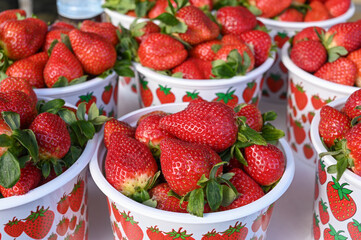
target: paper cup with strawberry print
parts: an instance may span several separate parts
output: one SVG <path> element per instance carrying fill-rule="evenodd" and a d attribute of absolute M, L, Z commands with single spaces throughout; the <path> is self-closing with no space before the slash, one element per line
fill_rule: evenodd
<path fill-rule="evenodd" d="M 260 101 L 263 82 L 263 74 L 269 69 L 275 59 L 270 56 L 262 65 L 243 76 L 238 76 L 228 79 L 222 79 L 202 80 L 177 78 L 163 75 L 143 66 L 139 63 L 135 63 L 135 67 L 137 71 L 138 85 L 138 94 L 141 107 L 144 107 L 154 106 L 169 103 L 177 103 L 188 102 L 194 99 L 200 98 L 209 101 L 220 101 L 232 106 L 239 103 L 252 103 L 257 105 Z"/>
<path fill-rule="evenodd" d="M 322 106 L 338 98 L 348 96 L 360 88 L 338 84 L 319 78 L 297 67 L 290 59 L 288 51 L 290 46 L 288 42 L 282 49 L 282 61 L 289 71 L 288 78 L 287 109 L 287 137 L 289 144 L 290 144 L 296 159 L 304 162 L 314 167 L 317 159 L 317 155 L 312 145 L 310 136 L 311 124 L 312 120 L 317 112 L 321 109 Z"/>
<path fill-rule="evenodd" d="M 235 209 L 221 212 L 211 213 L 207 213 L 202 217 L 198 217 L 185 213 L 178 213 L 156 209 L 137 202 L 125 196 L 110 185 L 103 174 L 103 169 L 106 151 L 102 136 L 100 136 L 96 150 L 90 165 L 90 172 L 96 184 L 107 197 L 110 216 L 110 220 L 113 230 L 114 238 L 120 240 L 124 237 L 130 239 L 165 239 L 161 237 L 173 233 L 179 237 L 173 239 L 186 239 L 190 240 L 199 239 L 265 239 L 268 226 L 273 209 L 274 204 L 282 195 L 287 189 L 292 181 L 294 173 L 294 165 L 292 153 L 289 146 L 284 139 L 281 139 L 279 147 L 283 150 L 286 158 L 286 168 L 284 173 L 278 184 L 268 193 L 263 197 L 245 206 Z M 140 109 L 124 116 L 118 119 L 135 126 L 139 117 L 147 113 L 157 110 L 173 113 L 183 110 L 187 105 L 185 102 L 180 104 L 168 104 Z"/>
<path fill-rule="evenodd" d="M 265 81 L 263 89 L 262 94 L 265 100 L 271 100 L 275 102 L 281 103 L 286 101 L 287 97 L 288 77 L 288 69 L 284 65 L 282 61 L 282 48 L 287 41 L 298 32 L 305 28 L 313 26 L 323 27 L 321 28 L 327 29 L 334 25 L 338 23 L 345 22 L 352 17 L 355 11 L 355 7 L 352 3 L 348 11 L 342 15 L 338 17 L 323 21 L 313 22 L 289 22 L 279 21 L 271 19 L 258 17 L 258 21 L 259 20 L 264 23 L 267 28 L 271 30 L 270 35 L 273 39 L 274 44 L 277 46 L 277 50 L 276 59 L 273 65 L 270 69 L 265 75 Z"/>
<path fill-rule="evenodd" d="M 59 98 L 64 99 L 68 103 L 78 106 L 81 102 L 85 102 L 87 106 L 87 112 L 90 107 L 92 103 L 96 103 L 97 106 L 101 114 L 107 116 L 116 116 L 117 112 L 118 84 L 117 74 L 114 72 L 108 76 L 104 79 L 99 77 L 92 79 L 86 81 L 86 82 L 70 86 L 55 88 L 44 88 L 34 89 L 37 96 L 41 98 L 42 97 Z"/>
<path fill-rule="evenodd" d="M 119 76 L 118 81 L 118 100 L 117 100 L 119 103 L 117 107 L 117 112 L 118 116 L 121 116 L 127 113 L 131 112 L 140 108 L 140 106 L 138 98 L 138 93 L 137 82 L 135 77 L 125 77 Z"/>
<path fill-rule="evenodd" d="M 78 159 L 70 168 L 54 179 L 30 191 L 24 195 L 18 196 L 14 196 L 0 199 L 0 239 L 16 239 L 20 240 L 39 239 L 63 239 L 68 236 L 71 239 L 87 239 L 88 227 L 88 194 L 87 192 L 88 164 L 93 155 L 97 140 L 97 134 L 87 144 L 81 155 Z M 65 104 L 73 108 L 74 105 Z"/>
<path fill-rule="evenodd" d="M 312 230 L 314 239 L 360 239 L 361 235 L 361 177 L 357 175 L 350 170 L 346 170 L 338 181 L 336 174 L 329 174 L 326 169 L 332 165 L 336 164 L 336 160 L 331 156 L 325 156 L 317 159 L 315 191 L 315 198 L 313 216 L 313 226 Z M 311 125 L 311 136 L 312 142 L 317 154 L 319 154 L 327 151 L 322 142 L 319 133 L 318 127 L 320 120 L 320 114 L 317 113 Z M 333 107 L 340 110 L 346 102 L 346 98 L 340 98 L 328 104 Z"/>

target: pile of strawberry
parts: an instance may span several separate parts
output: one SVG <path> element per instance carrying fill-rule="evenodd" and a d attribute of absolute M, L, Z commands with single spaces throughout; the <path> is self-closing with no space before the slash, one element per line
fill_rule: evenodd
<path fill-rule="evenodd" d="M 19 78 L 26 80 L 33 88 L 56 87 L 61 87 L 80 83 L 99 75 L 102 77 L 109 75 L 111 69 L 119 69 L 121 76 L 121 71 L 124 66 L 117 64 L 117 57 L 116 46 L 119 42 L 117 34 L 117 28 L 110 23 L 99 23 L 91 21 L 83 21 L 79 30 L 72 25 L 62 22 L 58 22 L 48 26 L 44 21 L 32 17 L 26 18 L 26 14 L 24 10 L 16 9 L 4 11 L 0 13 L 0 71 L 2 72 L 1 79 L 5 76 Z"/>
<path fill-rule="evenodd" d="M 139 23 L 135 22 L 130 26 L 130 32 L 126 33 L 126 29 L 122 29 L 122 39 L 124 50 L 132 48 L 135 60 L 140 62 L 144 66 L 168 75 L 181 78 L 192 79 L 230 78 L 239 75 L 243 75 L 264 63 L 270 55 L 272 44 L 271 38 L 264 26 L 247 8 L 240 6 L 230 6 L 219 9 L 215 17 L 184 1 L 175 1 L 176 7 L 169 5 L 170 12 L 163 13 L 154 19 L 161 22 L 159 26 L 151 21 Z"/>
<path fill-rule="evenodd" d="M 88 118 L 85 117 L 86 105 L 85 103 L 80 104 L 77 110 L 66 106 L 64 100 L 60 99 L 55 99 L 47 102 L 43 101 L 38 101 L 35 93 L 30 84 L 22 79 L 9 77 L 0 82 L 0 88 L 0 198 L 22 195 L 37 187 L 53 179 L 71 166 L 81 155 L 89 139 L 92 139 L 94 135 L 103 123 L 109 119 L 104 116 L 99 116 L 99 111 L 95 104 L 92 105 L 88 114 Z"/>
<path fill-rule="evenodd" d="M 141 116 L 134 127 L 125 122 L 113 119 L 105 123 L 104 130 L 104 143 L 107 150 L 105 162 L 105 176 L 108 182 L 116 189 L 125 195 L 137 201 L 162 210 L 177 212 L 188 212 L 197 216 L 201 216 L 205 213 L 233 209 L 250 203 L 264 196 L 279 180 L 282 176 L 285 168 L 285 157 L 282 151 L 272 143 L 277 143 L 278 139 L 284 135 L 283 131 L 277 129 L 268 122 L 276 118 L 276 114 L 272 112 L 262 114 L 253 104 L 240 104 L 234 109 L 222 103 L 199 100 L 193 100 L 184 110 L 172 114 L 161 111 L 154 111 Z"/>
<path fill-rule="evenodd" d="M 318 128 L 321 139 L 329 152 L 322 153 L 320 156 L 331 155 L 336 159 L 337 164 L 329 166 L 327 170 L 330 173 L 337 173 L 337 179 L 340 179 L 345 170 L 349 169 L 361 177 L 361 144 L 360 140 L 361 132 L 361 90 L 358 90 L 349 96 L 341 110 L 335 108 L 327 105 L 323 106 L 320 112 L 320 120 Z"/>
<path fill-rule="evenodd" d="M 302 30 L 293 37 L 290 53 L 291 60 L 299 67 L 315 76 L 332 82 L 349 86 L 361 86 L 361 22 L 354 22 L 340 23 L 333 26 L 327 31 L 319 27 L 309 27 Z"/>

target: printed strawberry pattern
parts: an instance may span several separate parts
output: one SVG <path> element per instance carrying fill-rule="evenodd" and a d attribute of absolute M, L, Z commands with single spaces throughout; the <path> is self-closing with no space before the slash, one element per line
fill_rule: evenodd
<path fill-rule="evenodd" d="M 1 226 L 0 233 L 5 239 L 58 239 L 77 239 L 81 240 L 85 239 L 85 235 L 87 230 L 88 219 L 87 212 L 87 200 L 85 188 L 85 176 L 83 176 L 68 183 L 68 193 L 64 192 L 57 202 L 55 200 L 54 204 L 49 206 L 35 205 L 33 209 L 28 209 L 29 213 L 22 210 L 15 214 L 15 216 L 10 219 L 1 218 L 0 221 Z"/>

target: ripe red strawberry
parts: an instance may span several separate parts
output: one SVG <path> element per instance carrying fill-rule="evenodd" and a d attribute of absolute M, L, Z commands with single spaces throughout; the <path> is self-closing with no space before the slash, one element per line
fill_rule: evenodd
<path fill-rule="evenodd" d="M 361 150 L 361 146 L 359 137 L 361 133 L 361 124 L 359 123 L 354 126 L 346 133 L 344 137 L 346 141 L 346 145 L 348 150 L 345 155 L 346 155 L 348 160 L 344 160 L 349 162 L 349 163 L 348 167 L 351 167 L 352 171 L 356 174 L 360 176 L 361 176 L 361 155 L 360 157 Z M 351 160 L 352 163 L 350 163 Z"/>
<path fill-rule="evenodd" d="M 361 87 L 361 49 L 358 49 L 348 54 L 347 58 L 352 61 L 353 61 L 357 68 L 357 75 L 356 79 L 355 84 L 357 87 Z"/>
<path fill-rule="evenodd" d="M 304 16 L 301 12 L 294 8 L 289 8 L 276 17 L 276 20 L 280 21 L 291 22 L 303 22 Z"/>
<path fill-rule="evenodd" d="M 48 161 L 53 158 L 58 159 L 62 159 L 68 151 L 70 147 L 71 143 L 70 135 L 67 129 L 65 121 L 55 114 L 45 112 L 36 116 L 36 117 L 29 127 L 34 133 L 36 137 L 39 147 L 39 158 L 44 161 Z"/>
<path fill-rule="evenodd" d="M 19 78 L 11 77 L 7 77 L 0 82 L 0 92 L 9 92 L 14 90 L 18 90 L 23 92 L 28 95 L 31 100 L 32 103 L 34 108 L 35 108 L 37 101 L 37 97 L 33 89 L 29 83 L 23 79 Z"/>
<path fill-rule="evenodd" d="M 165 12 L 166 12 L 166 8 L 168 7 L 168 1 L 166 0 L 155 0 L 155 4 L 152 8 L 148 13 L 148 17 L 152 19 L 153 18 L 155 18 L 161 14 Z M 171 3 L 174 8 L 178 8 L 177 7 L 176 3 L 172 0 L 171 1 Z"/>
<path fill-rule="evenodd" d="M 66 22 L 61 21 L 57 21 L 50 26 L 50 30 L 65 29 L 71 30 L 76 28 L 72 25 Z"/>
<path fill-rule="evenodd" d="M 175 102 L 175 96 L 173 92 L 172 93 L 171 88 L 166 87 L 168 86 L 163 86 L 159 84 L 159 86 L 156 90 L 156 94 L 158 98 L 162 105 L 163 104 L 167 103 L 171 103 Z"/>
<path fill-rule="evenodd" d="M 159 209 L 167 211 L 177 212 L 181 212 L 186 213 L 187 211 L 187 206 L 188 202 L 184 201 L 180 208 L 180 200 L 177 198 L 168 194 L 171 189 L 167 183 L 160 183 L 151 189 L 149 193 L 151 197 L 151 199 L 156 201 L 157 203 L 156 208 Z"/>
<path fill-rule="evenodd" d="M 348 117 L 352 119 L 361 115 L 361 110 L 355 108 L 360 105 L 361 105 L 361 90 L 357 90 L 348 97 L 342 110 Z"/>
<path fill-rule="evenodd" d="M 345 13 L 349 9 L 351 4 L 351 0 L 327 0 L 325 3 L 325 7 L 327 8 L 329 12 L 332 17 L 336 17 L 340 16 Z"/>
<path fill-rule="evenodd" d="M 40 52 L 29 57 L 16 61 L 11 65 L 10 65 L 6 71 L 6 75 L 13 77 L 22 78 L 28 82 L 33 87 L 38 88 L 42 88 L 45 86 L 44 82 L 43 71 L 46 64 L 48 60 L 48 56 L 46 52 Z"/>
<path fill-rule="evenodd" d="M 220 40 L 216 39 L 217 40 L 212 40 L 205 42 L 199 44 L 194 46 L 189 52 L 189 55 L 194 58 L 198 58 L 207 61 L 213 61 L 216 55 L 216 50 L 220 47 L 222 42 Z"/>
<path fill-rule="evenodd" d="M 299 67 L 304 70 L 308 72 L 315 72 L 322 67 L 327 60 L 327 52 L 321 42 L 312 40 L 307 40 L 309 41 L 302 41 L 295 44 L 292 49 L 290 55 L 292 61 Z"/>
<path fill-rule="evenodd" d="M 301 30 L 300 32 L 296 33 L 294 37 L 293 38 L 293 42 L 292 40 L 293 45 L 301 41 L 312 40 L 317 41 L 321 41 L 321 40 L 317 34 L 317 32 L 320 36 L 326 32 L 323 28 L 316 26 L 311 26 L 313 27 L 308 27 Z"/>
<path fill-rule="evenodd" d="M 220 32 L 219 26 L 208 17 L 203 11 L 198 8 L 194 6 L 190 5 L 191 6 L 186 6 L 180 9 L 175 15 L 178 20 L 183 22 L 187 25 L 187 29 L 185 33 L 178 33 L 179 37 L 184 41 L 192 45 L 199 44 L 199 43 L 215 39 L 217 38 Z"/>
<path fill-rule="evenodd" d="M 209 148 L 200 144 L 187 142 L 173 138 L 167 138 L 160 142 L 161 155 L 160 158 L 162 172 L 167 182 L 172 190 L 179 195 L 182 196 L 200 187 L 197 183 L 203 174 L 208 178 L 210 171 L 215 164 L 221 162 L 219 155 Z M 177 165 L 176 169 L 173 167 Z"/>
<path fill-rule="evenodd" d="M 133 216 L 130 216 L 130 212 L 129 211 L 127 215 L 124 211 L 123 213 L 122 211 L 121 216 L 122 214 L 120 222 L 122 226 L 124 232 L 128 239 L 138 240 L 142 240 L 144 236 L 144 234 L 141 228 L 139 227 L 138 222 L 135 221 Z"/>
<path fill-rule="evenodd" d="M 233 108 L 238 104 L 239 100 L 238 96 L 234 94 L 236 90 L 237 89 L 233 89 L 233 91 L 231 86 L 225 93 L 223 92 L 219 92 L 214 95 L 218 96 L 211 101 L 216 102 L 220 102 L 225 104 Z"/>
<path fill-rule="evenodd" d="M 320 217 L 322 224 L 326 225 L 329 221 L 329 215 L 327 210 L 328 208 L 327 203 L 325 202 L 321 199 L 319 202 L 318 206 L 319 208 Z"/>
<path fill-rule="evenodd" d="M 349 232 L 351 239 L 355 239 L 356 240 L 360 239 L 361 233 L 361 226 L 359 222 L 355 219 L 353 219 L 353 221 L 348 223 L 347 226 L 347 228 Z"/>
<path fill-rule="evenodd" d="M 195 58 L 189 58 L 183 62 L 172 70 L 172 74 L 176 73 L 180 73 L 182 74 L 182 78 L 187 79 L 210 79 L 212 76 L 212 62 L 210 61 L 206 61 L 201 59 Z"/>
<path fill-rule="evenodd" d="M 154 146 L 158 146 L 161 141 L 165 138 L 173 136 L 160 128 L 159 123 L 160 119 L 165 115 L 161 114 L 153 114 L 144 118 L 138 125 L 135 132 L 135 139 L 145 144 L 149 147 Z"/>
<path fill-rule="evenodd" d="M 327 240 L 345 239 L 347 239 L 348 238 L 343 235 L 340 234 L 345 231 L 340 230 L 340 231 L 335 230 L 335 228 L 330 224 L 329 223 L 329 228 L 325 228 L 324 231 L 324 239 Z"/>
<path fill-rule="evenodd" d="M 292 0 L 286 0 L 279 2 L 281 1 L 273 0 L 249 0 L 250 5 L 255 7 L 259 9 L 261 12 L 261 13 L 260 17 L 269 18 L 271 18 L 276 16 L 286 9 L 291 5 Z"/>
<path fill-rule="evenodd" d="M 332 181 L 328 182 L 327 185 L 327 195 L 330 208 L 331 212 L 335 218 L 339 221 L 343 221 L 352 217 L 356 212 L 356 207 L 355 203 L 353 199 L 350 195 L 353 191 L 349 189 L 345 188 L 348 184 L 346 183 L 341 184 L 333 177 L 332 176 Z"/>
<path fill-rule="evenodd" d="M 117 27 L 115 27 L 112 23 L 108 22 L 97 22 L 90 20 L 84 20 L 81 24 L 80 29 L 81 31 L 94 33 L 97 34 L 102 37 L 108 41 L 114 46 L 116 46 L 119 42 L 116 31 L 117 31 Z"/>
<path fill-rule="evenodd" d="M 213 8 L 213 2 L 210 0 L 191 0 L 189 1 L 191 5 L 195 6 L 203 10 L 206 10 L 211 11 Z"/>
<path fill-rule="evenodd" d="M 240 36 L 239 34 L 240 39 L 250 46 L 254 53 L 255 61 L 255 67 L 259 66 L 267 60 L 270 54 L 270 52 L 272 45 L 272 40 L 269 34 L 263 31 L 257 30 L 252 30 L 241 33 Z"/>
<path fill-rule="evenodd" d="M 285 167 L 285 158 L 281 150 L 272 144 L 268 144 L 267 146 L 259 145 L 253 145 L 245 148 L 245 158 L 248 164 L 247 166 L 244 166 L 244 170 L 259 184 L 263 186 L 267 186 L 271 185 L 276 182 L 282 177 Z"/>
<path fill-rule="evenodd" d="M 331 17 L 328 10 L 322 2 L 318 1 L 313 1 L 313 2 L 309 4 L 309 8 L 305 15 L 304 19 L 304 23 L 305 22 L 323 21 L 328 19 Z"/>
<path fill-rule="evenodd" d="M 4 229 L 5 233 L 6 233 L 10 236 L 14 238 L 16 238 L 20 236 L 23 233 L 24 229 L 24 223 L 22 220 L 18 220 L 18 219 L 14 217 L 11 221 L 10 219 L 9 222 L 5 224 Z"/>
<path fill-rule="evenodd" d="M 149 116 L 154 115 L 158 115 L 163 117 L 164 116 L 168 115 L 169 114 L 163 111 L 157 110 L 153 111 L 152 111 L 141 116 L 139 118 L 136 125 L 138 126 L 141 122 L 142 121 Z"/>
<path fill-rule="evenodd" d="M 70 29 L 55 29 L 57 30 L 52 30 L 48 32 L 47 32 L 43 46 L 43 51 L 47 52 L 51 45 L 54 40 L 58 40 L 60 43 L 62 40 L 61 36 L 64 35 L 68 35 L 68 34 L 70 31 Z"/>
<path fill-rule="evenodd" d="M 0 25 L 0 45 L 4 50 L 5 55 L 11 59 L 16 60 L 28 57 L 34 54 L 42 47 L 45 37 L 47 30 L 47 24 L 43 21 L 39 19 L 33 18 L 27 18 L 22 20 L 9 20 Z"/>
<path fill-rule="evenodd" d="M 153 177 L 157 171 L 157 164 L 148 147 L 144 144 L 119 132 L 114 132 L 110 138 L 110 144 L 108 148 L 108 151 L 105 162 L 105 170 L 106 178 L 110 184 L 127 196 L 130 196 L 135 193 L 137 189 L 144 189 L 149 179 Z"/>
<path fill-rule="evenodd" d="M 69 208 L 69 200 L 68 196 L 64 193 L 64 194 L 61 198 L 57 204 L 57 210 L 59 213 L 64 215 L 68 210 Z"/>
<path fill-rule="evenodd" d="M 111 68 L 115 65 L 117 54 L 115 49 L 113 45 L 102 37 L 94 33 L 80 31 L 80 30 L 75 29 L 69 32 L 69 37 L 74 53 L 81 63 L 85 72 L 92 75 L 98 75 Z"/>
<path fill-rule="evenodd" d="M 152 91 L 148 88 L 148 81 L 145 81 L 143 76 L 139 73 L 140 89 L 140 94 L 142 101 L 142 105 L 143 103 L 144 107 L 150 107 L 153 101 L 153 95 Z"/>
<path fill-rule="evenodd" d="M 321 67 L 314 75 L 317 77 L 336 83 L 349 86 L 354 86 L 357 75 L 357 69 L 355 64 L 350 60 L 346 58 L 342 57 L 333 62 L 328 62 Z"/>
<path fill-rule="evenodd" d="M 159 33 L 151 33 L 140 45 L 138 51 L 138 56 L 141 64 L 146 67 L 152 68 L 155 70 L 167 70 L 173 68 L 183 62 L 186 58 L 188 54 L 182 43 L 176 40 L 168 35 Z"/>
<path fill-rule="evenodd" d="M 187 108 L 182 111 L 163 117 L 160 122 L 160 126 L 168 132 L 177 137 L 185 141 L 203 144 L 207 145 L 217 152 L 220 152 L 233 145 L 236 140 L 238 129 L 235 113 L 230 107 L 218 102 L 209 102 L 203 101 L 200 102 L 189 104 Z M 197 132 L 193 130 L 197 128 Z"/>
<path fill-rule="evenodd" d="M 85 189 L 85 183 L 83 179 L 79 178 L 77 182 L 78 183 L 75 183 L 73 188 L 69 196 L 69 203 L 70 209 L 74 212 L 78 212 L 81 206 Z"/>
<path fill-rule="evenodd" d="M 17 90 L 12 90 L 14 91 L 6 92 L 0 92 L 0 112 L 6 111 L 10 111 L 18 113 L 20 115 L 21 127 L 21 128 L 25 128 L 28 127 L 35 117 L 37 112 L 32 101 L 29 96 L 25 93 L 21 91 Z"/>
<path fill-rule="evenodd" d="M 11 20 L 17 20 L 17 14 L 20 14 L 20 16 L 26 17 L 26 12 L 22 9 L 8 9 L 10 10 L 5 10 L 0 13 L 0 24 L 1 24 L 6 21 Z"/>
<path fill-rule="evenodd" d="M 44 69 L 44 80 L 47 87 L 51 88 L 56 83 L 57 83 L 60 77 L 65 77 L 70 84 L 73 80 L 79 78 L 83 75 L 83 69 L 81 64 L 79 61 L 67 47 L 64 43 L 58 42 L 52 50 L 51 54 L 47 63 Z"/>
<path fill-rule="evenodd" d="M 255 201 L 265 195 L 261 187 L 249 176 L 242 170 L 239 168 L 234 168 L 229 171 L 229 172 L 234 173 L 236 174 L 230 180 L 240 194 L 241 195 L 228 206 L 226 207 L 220 207 L 221 212 L 222 211 L 237 208 L 243 206 L 252 202 Z"/>
<path fill-rule="evenodd" d="M 134 36 L 136 40 L 139 44 L 151 33 L 160 33 L 161 30 L 159 26 L 152 21 L 148 21 L 144 22 L 138 23 L 134 25 L 133 24 L 130 26 L 130 30 L 133 37 Z"/>
<path fill-rule="evenodd" d="M 76 104 L 77 108 L 82 102 L 86 103 L 86 112 L 87 114 L 92 104 L 95 103 L 96 105 L 97 100 L 96 96 L 93 96 L 93 92 L 91 92 L 84 95 L 79 96 L 79 99 Z"/>
<path fill-rule="evenodd" d="M 318 127 L 320 136 L 321 136 L 325 144 L 329 147 L 333 146 L 335 144 L 335 140 L 342 140 L 351 127 L 351 119 L 346 115 L 330 106 L 326 105 L 321 108 L 320 115 L 320 122 Z"/>
<path fill-rule="evenodd" d="M 63 217 L 59 222 L 56 227 L 56 233 L 61 236 L 63 236 L 67 233 L 69 225 L 69 219 L 63 216 Z"/>
<path fill-rule="evenodd" d="M 104 143 L 106 148 L 109 148 L 110 142 L 110 137 L 112 133 L 116 132 L 120 132 L 130 137 L 135 137 L 135 128 L 131 126 L 127 123 L 122 121 L 119 121 L 113 118 L 114 119 L 111 119 L 104 124 Z"/>
<path fill-rule="evenodd" d="M 254 29 L 257 24 L 257 20 L 255 16 L 246 8 L 241 6 L 226 6 L 221 8 L 217 11 L 217 15 L 216 17 L 218 21 L 222 27 L 221 31 L 222 35 L 231 34 L 239 35 L 243 32 Z"/>
<path fill-rule="evenodd" d="M 237 106 L 235 110 L 237 116 L 242 116 L 246 117 L 246 124 L 253 129 L 259 132 L 262 129 L 263 125 L 263 120 L 261 112 L 255 105 L 251 104 L 245 104 L 245 103 Z"/>
<path fill-rule="evenodd" d="M 34 239 L 43 239 L 49 232 L 53 224 L 55 215 L 53 211 L 49 210 L 49 206 L 46 210 L 43 205 L 42 207 L 38 206 L 36 211 L 35 212 L 31 211 L 31 213 L 26 219 L 24 232 L 30 237 Z"/>

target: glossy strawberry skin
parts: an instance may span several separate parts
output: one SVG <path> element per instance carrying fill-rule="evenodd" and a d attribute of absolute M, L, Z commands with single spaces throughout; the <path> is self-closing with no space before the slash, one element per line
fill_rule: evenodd
<path fill-rule="evenodd" d="M 161 155 L 160 158 L 162 172 L 167 182 L 172 190 L 179 195 L 183 196 L 189 192 L 200 187 L 196 184 L 203 174 L 208 178 L 211 169 L 215 164 L 221 162 L 221 159 L 218 154 L 206 146 L 200 144 L 187 142 L 173 138 L 167 138 L 160 142 Z"/>
<path fill-rule="evenodd" d="M 323 28 L 315 26 L 311 27 L 308 27 L 303 29 L 295 35 L 292 42 L 294 46 L 297 42 L 308 40 L 320 41 L 320 39 L 318 35 L 316 34 L 318 33 L 321 35 L 325 33 L 326 32 Z"/>
<path fill-rule="evenodd" d="M 142 32 L 142 35 L 140 36 L 135 37 L 136 41 L 140 44 L 148 35 L 148 34 L 153 33 L 160 33 L 161 30 L 160 27 L 153 22 L 151 21 L 147 21 L 145 26 L 139 30 L 137 31 Z M 132 29 L 131 30 L 132 32 Z"/>
<path fill-rule="evenodd" d="M 185 141 L 196 143 L 204 144 L 210 147 L 217 152 L 220 152 L 233 145 L 237 137 L 238 128 L 235 113 L 231 107 L 219 102 L 209 102 L 203 101 L 189 104 L 185 110 L 163 117 L 160 122 L 160 127 L 175 136 Z"/>
<path fill-rule="evenodd" d="M 347 12 L 347 11 L 350 7 L 351 3 L 351 0 L 329 0 L 325 2 L 325 6 L 328 10 L 329 11 L 331 16 L 333 17 L 337 17 L 342 15 Z"/>
<path fill-rule="evenodd" d="M 303 41 L 299 42 L 293 46 L 293 47 L 290 54 L 291 60 L 299 67 L 304 70 L 308 72 L 316 72 L 327 60 L 327 52 L 321 42 L 312 40 L 307 40 L 309 41 Z"/>
<path fill-rule="evenodd" d="M 151 153 L 148 147 L 144 144 L 119 132 L 114 132 L 110 138 L 110 147 L 109 145 L 105 161 L 105 174 L 108 181 L 114 188 L 128 196 L 132 195 L 136 190 L 136 188 L 144 188 L 150 178 L 154 176 L 158 169 L 156 162 Z"/>
<path fill-rule="evenodd" d="M 331 48 L 337 46 L 341 46 L 345 48 L 348 52 L 349 53 L 360 48 L 361 46 L 361 24 L 360 24 L 353 22 L 348 22 L 344 23 L 340 23 L 332 26 L 326 33 L 325 37 L 328 38 L 334 35 L 331 44 L 327 47 Z"/>
<path fill-rule="evenodd" d="M 357 106 L 361 105 L 361 90 L 357 90 L 348 97 L 344 106 L 343 111 L 348 117 L 352 119 L 361 115 L 361 110 L 356 109 Z"/>
<path fill-rule="evenodd" d="M 44 112 L 36 116 L 36 117 L 29 127 L 34 133 L 36 137 L 39 147 L 39 158 L 44 161 L 47 161 L 52 158 L 58 159 L 62 159 L 68 151 L 70 147 L 71 143 L 70 135 L 67 129 L 66 122 L 57 115 L 48 112 Z"/>
<path fill-rule="evenodd" d="M 359 122 L 358 124 L 354 126 L 345 134 L 345 138 L 347 142 L 347 147 L 350 151 L 349 155 L 353 160 L 353 164 L 355 164 L 351 167 L 354 173 L 360 176 L 361 176 L 361 125 Z"/>
<path fill-rule="evenodd" d="M 68 49 L 64 43 L 58 42 L 52 50 L 51 54 L 47 63 L 44 69 L 44 79 L 46 86 L 50 88 L 58 81 L 61 76 L 67 78 L 69 84 L 73 80 L 82 76 L 83 76 L 83 69 L 81 64 L 72 52 Z"/>
<path fill-rule="evenodd" d="M 186 213 L 187 211 L 187 202 L 183 202 L 180 208 L 180 200 L 177 198 L 173 196 L 169 196 L 168 194 L 171 189 L 167 183 L 160 183 L 151 189 L 149 193 L 151 197 L 151 199 L 157 201 L 157 205 L 156 208 L 159 209 L 167 211 L 175 212 L 179 212 Z"/>
<path fill-rule="evenodd" d="M 304 18 L 304 22 L 308 22 L 321 21 L 327 20 L 331 17 L 328 10 L 322 2 L 318 1 L 313 1 L 313 2 L 309 4 L 309 8 Z"/>
<path fill-rule="evenodd" d="M 71 30 L 75 29 L 75 26 L 66 22 L 61 21 L 57 21 L 51 25 L 49 31 L 53 30 L 64 29 Z"/>
<path fill-rule="evenodd" d="M 249 0 L 250 4 L 257 7 L 257 8 L 261 10 L 262 14 L 261 13 L 260 17 L 268 18 L 271 18 L 276 16 L 291 5 L 292 0 L 284 0 L 280 2 L 281 1 L 273 0 Z"/>
<path fill-rule="evenodd" d="M 173 74 L 178 72 L 182 74 L 182 78 L 187 79 L 209 79 L 213 76 L 212 73 L 212 62 L 210 61 L 206 61 L 201 59 L 193 58 L 189 58 L 173 69 L 172 72 Z"/>
<path fill-rule="evenodd" d="M 361 48 L 360 48 L 348 54 L 347 57 L 349 60 L 353 61 L 357 68 L 357 75 L 356 79 L 355 84 L 357 87 L 361 87 Z"/>
<path fill-rule="evenodd" d="M 6 21 L 11 20 L 16 20 L 17 18 L 17 14 L 19 14 L 24 17 L 26 17 L 26 12 L 22 9 L 8 9 L 10 10 L 5 10 L 0 13 L 0 24 L 1 24 Z"/>
<path fill-rule="evenodd" d="M 119 42 L 116 31 L 117 29 L 114 25 L 109 22 L 97 22 L 89 20 L 84 20 L 81 25 L 80 30 L 86 32 L 91 32 L 97 34 L 102 37 L 108 41 L 110 41 L 113 46 L 116 46 Z"/>
<path fill-rule="evenodd" d="M 39 19 L 31 18 L 27 18 L 22 20 L 9 20 L 0 25 L 0 45 L 4 50 L 6 55 L 11 59 L 16 60 L 28 57 L 36 53 L 41 47 L 44 41 L 47 30 L 47 24 L 43 21 Z"/>
<path fill-rule="evenodd" d="M 69 32 L 69 36 L 70 40 L 74 53 L 81 63 L 85 72 L 92 75 L 98 75 L 111 68 L 115 65 L 117 54 L 115 49 L 113 45 L 102 37 L 94 33 L 85 32 L 75 29 Z"/>
<path fill-rule="evenodd" d="M 280 149 L 275 146 L 271 144 L 267 144 L 267 146 L 259 145 L 254 145 L 245 148 L 245 158 L 248 164 L 249 165 L 244 167 L 245 172 L 250 176 L 259 184 L 263 186 L 268 186 L 278 181 L 282 177 L 285 167 L 285 159 L 284 155 Z"/>
<path fill-rule="evenodd" d="M 215 59 L 216 53 L 212 48 L 214 45 L 218 45 L 220 46 L 222 42 L 221 41 L 216 39 L 216 40 L 207 41 L 194 46 L 189 52 L 189 55 L 194 58 L 198 58 L 207 61 L 211 61 Z"/>
<path fill-rule="evenodd" d="M 37 97 L 33 89 L 30 84 L 26 81 L 20 78 L 10 77 L 3 79 L 0 83 L 0 92 L 9 92 L 14 90 L 18 90 L 23 92 L 27 95 L 28 95 L 31 100 L 33 108 L 34 107 L 35 108 L 37 101 Z"/>
<path fill-rule="evenodd" d="M 70 29 L 55 29 L 50 31 L 46 34 L 45 41 L 43 45 L 43 50 L 47 52 L 50 47 L 52 42 L 56 40 L 59 40 L 57 41 L 61 42 L 61 38 L 62 34 L 67 35 L 70 31 Z"/>
<path fill-rule="evenodd" d="M 342 113 L 330 106 L 326 105 L 321 108 L 320 115 L 320 122 L 318 127 L 319 129 L 319 133 L 323 140 L 325 144 L 329 147 L 333 146 L 335 143 L 333 142 L 337 139 L 341 140 L 349 129 L 351 128 L 351 119 L 346 115 Z"/>
<path fill-rule="evenodd" d="M 131 126 L 127 123 L 123 121 L 119 121 L 115 119 L 111 119 L 104 124 L 104 143 L 106 148 L 108 148 L 110 144 L 110 136 L 115 132 L 120 132 L 130 137 L 134 138 L 135 136 L 135 128 Z"/>
<path fill-rule="evenodd" d="M 277 15 L 277 20 L 281 21 L 290 22 L 303 22 L 304 15 L 299 11 L 293 8 L 288 8 L 290 9 L 287 9 L 282 13 L 278 16 Z"/>
<path fill-rule="evenodd" d="M 182 43 L 167 35 L 159 33 L 151 33 L 140 45 L 138 51 L 138 56 L 142 65 L 159 71 L 171 69 L 183 62 L 186 58 L 188 54 Z"/>
<path fill-rule="evenodd" d="M 253 129 L 259 132 L 262 129 L 263 125 L 263 120 L 261 112 L 255 105 L 251 104 L 242 104 L 242 106 L 236 114 L 238 116 L 242 116 L 246 117 L 246 124 Z"/>

